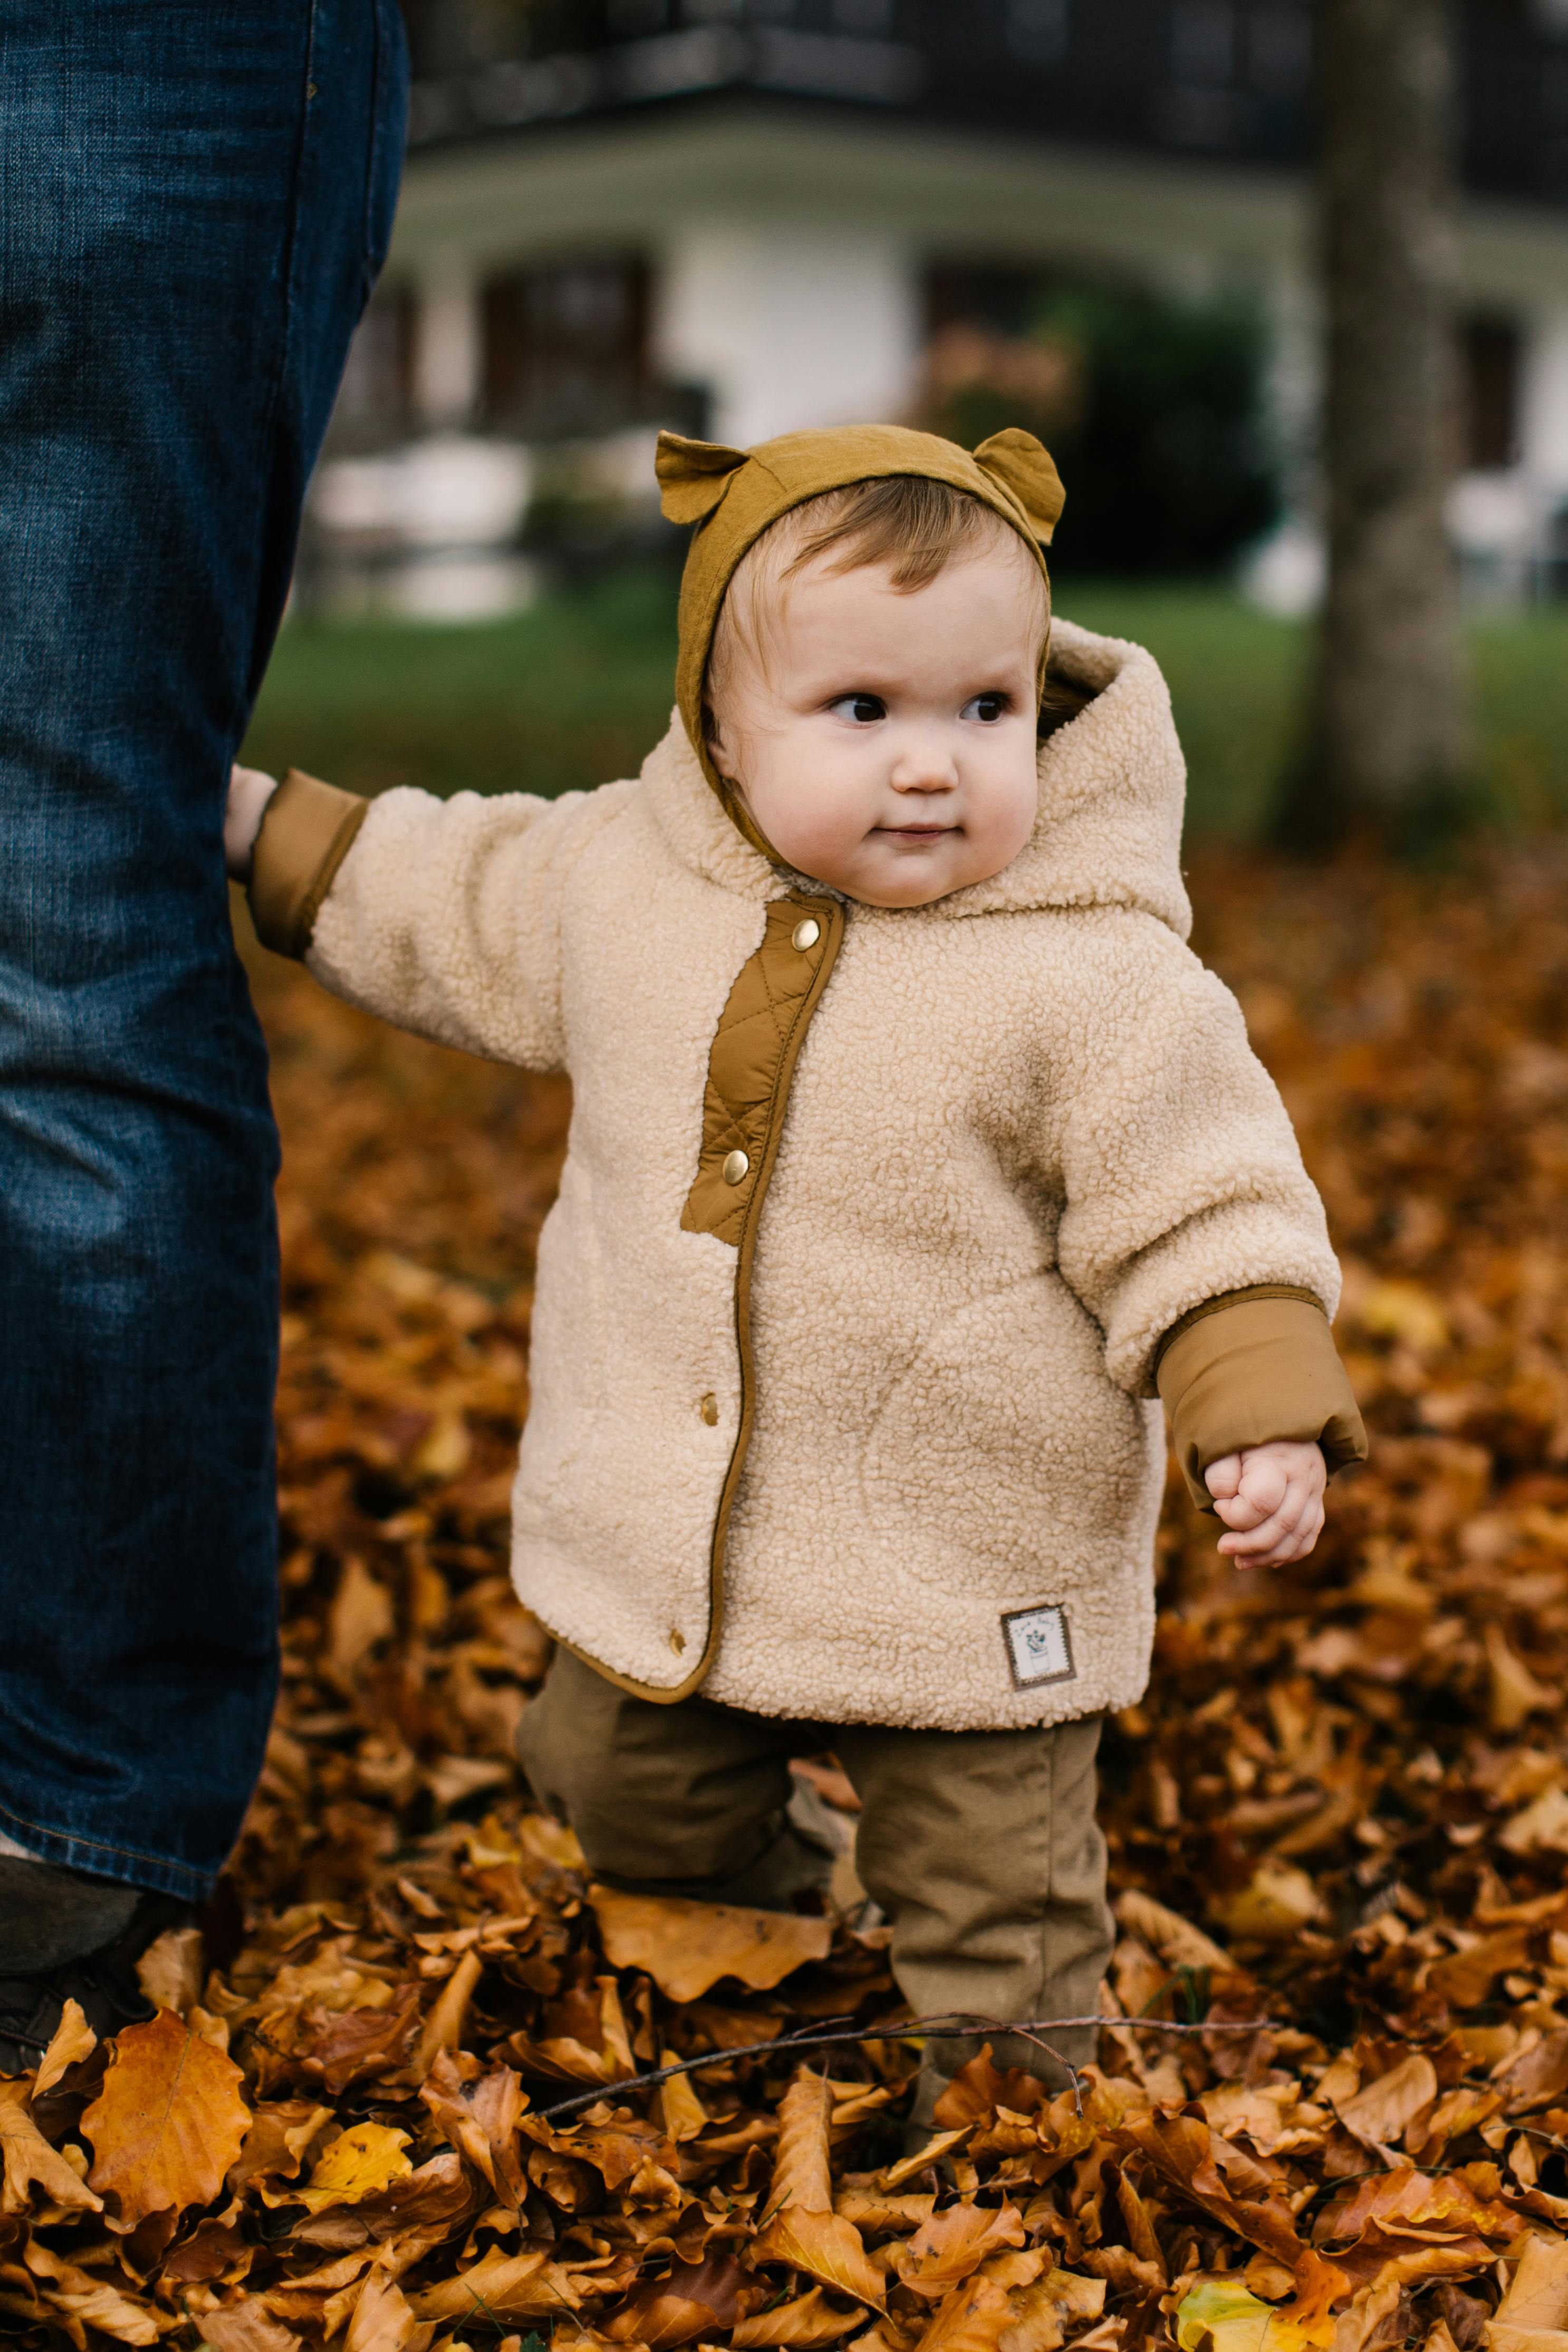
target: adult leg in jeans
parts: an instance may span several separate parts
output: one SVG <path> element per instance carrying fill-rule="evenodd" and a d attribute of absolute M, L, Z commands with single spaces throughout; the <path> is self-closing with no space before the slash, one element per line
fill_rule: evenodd
<path fill-rule="evenodd" d="M 0 1 L 0 1830 L 11 1859 L 0 1877 L 0 1978 L 68 1957 L 74 1874 L 89 1874 L 97 1937 L 146 1889 L 188 1902 L 207 1893 L 236 1832 L 262 1754 L 277 1675 L 272 1408 L 276 1345 L 275 1139 L 262 1044 L 229 934 L 221 834 L 226 781 L 286 597 L 300 504 L 352 331 L 388 236 L 401 156 L 406 71 L 396 0 Z"/>

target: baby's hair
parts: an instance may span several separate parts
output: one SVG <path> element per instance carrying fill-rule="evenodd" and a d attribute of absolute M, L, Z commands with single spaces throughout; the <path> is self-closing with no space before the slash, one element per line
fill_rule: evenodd
<path fill-rule="evenodd" d="M 833 573 L 886 565 L 894 593 L 909 594 L 928 584 L 950 562 L 1019 538 L 1011 526 L 981 500 L 946 483 L 925 476 L 897 476 L 855 483 L 815 497 L 784 514 L 748 550 L 729 583 L 714 632 L 704 693 L 704 731 L 714 736 L 713 700 L 723 696 L 743 653 L 765 665 L 768 639 L 789 580 L 809 562 L 829 554 Z M 1042 627 L 1046 611 L 1045 586 L 1035 564 L 1027 563 L 1032 593 L 1038 596 Z"/>

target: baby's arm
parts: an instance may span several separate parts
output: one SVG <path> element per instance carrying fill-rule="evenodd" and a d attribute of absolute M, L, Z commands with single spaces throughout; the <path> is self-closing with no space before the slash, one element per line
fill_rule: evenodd
<path fill-rule="evenodd" d="M 257 935 L 267 947 L 305 960 L 315 976 L 340 995 L 402 1026 L 474 1053 L 538 1069 L 560 1068 L 564 1055 L 560 1000 L 562 899 L 568 876 L 598 820 L 612 815 L 632 786 L 547 801 L 527 793 L 456 795 L 449 801 L 403 787 L 370 802 L 291 769 L 279 783 L 257 771 L 235 767 L 231 777 L 224 837 L 229 872 L 246 882 Z"/>
<path fill-rule="evenodd" d="M 1364 1433 L 1329 1328 L 1339 1285 L 1322 1213 L 1277 1091 L 1250 1050 L 1235 999 L 1181 947 L 1144 918 L 1085 925 L 1083 944 L 1105 965 L 1101 1022 L 1072 1041 L 1082 1066 L 1061 1139 L 1065 1203 L 1058 1235 L 1061 1269 L 1104 1331 L 1110 1376 L 1135 1395 L 1157 1386 L 1189 1493 L 1225 1525 L 1219 1549 L 1245 1565 L 1279 1565 L 1307 1554 L 1321 1531 L 1325 1475 L 1365 1454 Z"/>

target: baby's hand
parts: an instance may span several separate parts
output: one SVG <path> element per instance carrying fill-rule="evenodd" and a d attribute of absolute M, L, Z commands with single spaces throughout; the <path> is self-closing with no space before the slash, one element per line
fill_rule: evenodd
<path fill-rule="evenodd" d="M 1218 1459 L 1207 1466 L 1204 1476 L 1219 1517 L 1232 1532 L 1220 1538 L 1218 1549 L 1244 1567 L 1281 1566 L 1309 1555 L 1324 1523 L 1323 1496 L 1326 1483 L 1324 1457 L 1319 1444 L 1278 1440 Z"/>
<path fill-rule="evenodd" d="M 243 885 L 250 881 L 253 851 L 267 803 L 277 788 L 277 780 L 263 772 L 235 764 L 231 770 L 224 828 L 224 845 L 228 877 Z"/>

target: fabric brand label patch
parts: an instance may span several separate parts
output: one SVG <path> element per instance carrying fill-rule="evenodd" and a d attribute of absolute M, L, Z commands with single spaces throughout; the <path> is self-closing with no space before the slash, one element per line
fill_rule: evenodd
<path fill-rule="evenodd" d="M 1001 1622 L 1013 1684 L 1019 1690 L 1063 1681 L 1076 1677 L 1065 1611 L 1055 1604 L 1003 1613 Z"/>

